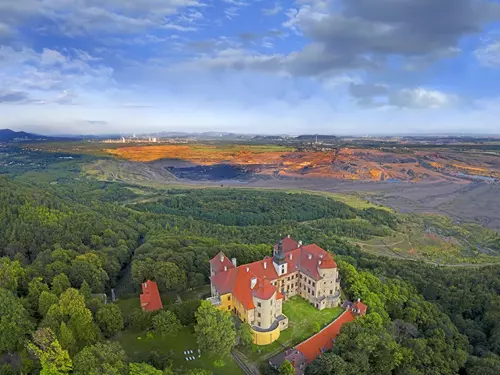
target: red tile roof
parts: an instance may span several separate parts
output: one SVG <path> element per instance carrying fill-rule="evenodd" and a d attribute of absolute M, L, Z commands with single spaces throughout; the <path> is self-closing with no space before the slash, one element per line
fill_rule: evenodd
<path fill-rule="evenodd" d="M 355 317 L 351 310 L 347 310 L 333 322 L 318 333 L 296 346 L 296 349 L 303 353 L 307 360 L 308 364 L 325 351 L 330 350 L 333 346 L 333 341 L 340 332 L 342 326 L 345 324 L 353 321 Z"/>
<path fill-rule="evenodd" d="M 212 283 L 216 286 L 218 293 L 222 295 L 228 293 L 232 292 L 238 273 L 239 268 L 232 268 L 225 272 L 220 272 L 215 275 L 211 277 Z"/>
<path fill-rule="evenodd" d="M 297 249 L 299 247 L 299 243 L 290 237 L 286 236 L 282 241 L 282 244 L 284 252 L 286 252 Z M 276 250 L 278 246 L 278 244 L 277 243 L 274 247 Z"/>
<path fill-rule="evenodd" d="M 264 279 L 261 281 L 259 281 L 255 288 L 253 290 L 253 296 L 257 298 L 259 298 L 263 300 L 268 300 L 274 295 L 276 291 L 276 287 L 272 285 L 268 279 Z"/>
<path fill-rule="evenodd" d="M 219 252 L 214 258 L 210 260 L 211 267 L 215 274 L 218 274 L 219 272 L 223 272 L 232 268 L 234 268 L 234 266 L 232 262 L 223 252 Z"/>
<path fill-rule="evenodd" d="M 315 244 L 303 246 L 300 249 L 301 258 L 300 261 L 300 268 L 302 272 L 316 280 L 319 280 L 320 278 L 318 271 L 318 267 L 323 268 L 336 268 L 337 266 L 333 259 L 332 255 Z"/>
<path fill-rule="evenodd" d="M 253 302 L 251 285 L 252 283 L 251 279 L 257 277 L 251 272 L 241 267 L 238 268 L 237 276 L 233 288 L 232 292 L 234 297 L 248 310 L 256 308 Z"/>
<path fill-rule="evenodd" d="M 367 305 L 358 300 L 352 306 L 352 310 L 353 310 L 355 314 L 362 316 L 366 314 L 367 309 Z"/>
<path fill-rule="evenodd" d="M 251 278 L 256 277 L 259 284 L 267 279 L 267 283 L 278 279 L 278 275 L 273 263 L 273 258 L 268 257 L 262 260 L 234 268 L 232 262 L 221 252 L 210 261 L 212 269 L 216 273 L 211 278 L 212 283 L 216 288 L 219 294 L 223 294 L 232 292 L 240 303 L 248 309 L 254 308 L 252 299 Z M 331 254 L 314 244 L 305 246 L 298 247 L 298 243 L 287 236 L 283 241 L 283 247 L 286 249 L 285 260 L 287 264 L 287 273 L 279 276 L 281 277 L 286 276 L 299 270 L 315 280 L 319 280 L 318 267 L 322 269 L 329 268 L 336 268 L 337 266 Z M 268 295 L 269 291 L 263 294 Z"/>
<path fill-rule="evenodd" d="M 148 280 L 144 283 L 142 283 L 142 289 L 143 293 L 140 296 L 140 302 L 142 310 L 150 312 L 162 309 L 163 307 L 162 303 L 157 284 L 155 281 Z"/>

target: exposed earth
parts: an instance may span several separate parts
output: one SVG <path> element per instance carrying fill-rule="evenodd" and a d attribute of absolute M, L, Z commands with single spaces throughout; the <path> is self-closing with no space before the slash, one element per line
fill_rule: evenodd
<path fill-rule="evenodd" d="M 209 145 L 194 144 L 188 145 L 137 146 L 106 149 L 104 151 L 119 158 L 132 161 L 149 162 L 167 159 L 167 163 L 175 159 L 190 162 L 197 166 L 229 165 L 237 168 L 241 171 L 259 175 L 279 177 L 322 178 L 369 181 L 454 181 L 458 179 L 492 181 L 500 177 L 500 159 L 497 155 L 456 152 L 448 150 L 443 151 L 385 150 L 350 148 L 324 149 L 309 151 L 299 151 L 279 146 Z M 184 175 L 190 171 L 185 169 L 181 171 Z"/>

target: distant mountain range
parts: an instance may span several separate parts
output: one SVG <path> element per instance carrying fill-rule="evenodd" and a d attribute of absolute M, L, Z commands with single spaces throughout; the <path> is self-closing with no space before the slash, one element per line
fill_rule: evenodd
<path fill-rule="evenodd" d="M 17 132 L 10 129 L 0 129 L 0 142 L 7 142 L 30 141 L 44 141 L 49 140 L 53 141 L 58 140 L 72 140 L 79 139 L 76 137 L 55 137 L 42 135 L 20 131 Z"/>
<path fill-rule="evenodd" d="M 34 134 L 28 133 L 21 131 L 17 132 L 10 129 L 0 129 L 0 142 L 6 142 L 22 140 L 33 140 L 43 138 L 47 138 L 45 137 Z"/>

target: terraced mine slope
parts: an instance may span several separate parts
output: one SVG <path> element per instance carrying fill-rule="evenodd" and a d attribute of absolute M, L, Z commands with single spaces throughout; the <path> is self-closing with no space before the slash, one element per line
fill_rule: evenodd
<path fill-rule="evenodd" d="M 413 182 L 455 180 L 461 179 L 491 181 L 500 177 L 500 158 L 494 155 L 447 152 L 438 153 L 426 151 L 406 152 L 393 152 L 370 149 L 346 148 L 330 151 L 295 151 L 291 149 L 277 146 L 245 146 L 233 145 L 229 146 L 203 145 L 161 145 L 153 146 L 124 147 L 104 150 L 110 154 L 126 160 L 142 162 L 150 162 L 165 159 L 183 160 L 200 166 L 227 165 L 241 167 L 246 171 L 251 173 L 278 177 L 325 178 L 371 181 L 409 181 Z"/>

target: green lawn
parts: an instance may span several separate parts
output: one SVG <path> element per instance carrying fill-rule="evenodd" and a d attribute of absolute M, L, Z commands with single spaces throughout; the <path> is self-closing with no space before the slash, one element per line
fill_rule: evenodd
<path fill-rule="evenodd" d="M 283 308 L 283 312 L 289 319 L 289 326 L 287 330 L 282 331 L 278 340 L 270 345 L 262 346 L 253 345 L 251 349 L 246 353 L 249 358 L 256 362 L 261 362 L 269 357 L 282 351 L 286 348 L 292 347 L 303 341 L 315 333 L 312 323 L 317 322 L 323 328 L 339 316 L 343 311 L 340 307 L 331 309 L 326 309 L 319 311 L 305 300 L 300 297 L 293 297 L 284 303 Z"/>
<path fill-rule="evenodd" d="M 160 336 L 155 336 L 149 340 L 146 336 L 146 332 L 137 333 L 128 331 L 122 332 L 115 338 L 123 347 L 129 357 L 133 361 L 141 361 L 153 351 L 157 351 L 160 353 L 168 353 L 172 350 L 173 358 L 173 367 L 178 370 L 196 368 L 201 368 L 213 371 L 214 375 L 224 375 L 228 374 L 242 375 L 243 372 L 230 355 L 226 358 L 224 367 L 218 368 L 213 365 L 213 360 L 203 355 L 198 359 L 198 348 L 195 335 L 192 328 L 184 327 L 175 338 L 164 338 Z M 186 361 L 183 352 L 187 350 L 192 350 L 196 353 L 191 355 L 197 358 L 192 361 Z"/>

